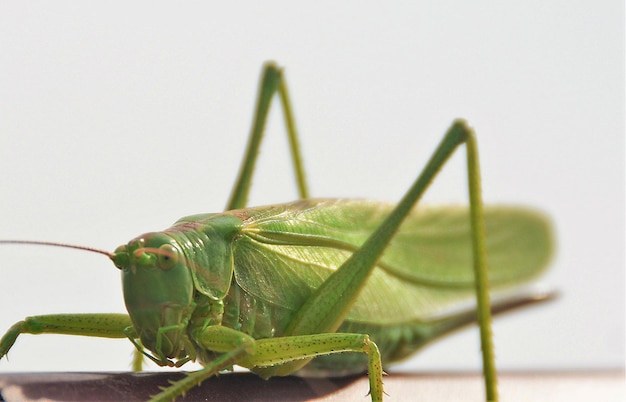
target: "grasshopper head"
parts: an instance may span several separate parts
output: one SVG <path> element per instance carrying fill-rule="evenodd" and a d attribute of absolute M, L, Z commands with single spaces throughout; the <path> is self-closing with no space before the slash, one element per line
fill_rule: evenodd
<path fill-rule="evenodd" d="M 122 270 L 122 279 L 125 304 L 136 331 L 143 345 L 154 353 L 158 361 L 164 365 L 169 365 L 168 358 L 185 358 L 191 351 L 185 350 L 189 343 L 186 332 L 187 324 L 194 308 L 193 297 L 194 287 L 190 271 L 186 264 L 181 248 L 174 239 L 162 233 L 149 233 L 135 238 L 127 244 L 117 248 L 112 259 L 117 267 Z"/>

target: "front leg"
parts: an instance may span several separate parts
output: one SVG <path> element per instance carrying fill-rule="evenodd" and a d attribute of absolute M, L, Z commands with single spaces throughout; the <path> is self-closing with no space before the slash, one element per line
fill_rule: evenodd
<path fill-rule="evenodd" d="M 46 333 L 57 334 L 76 335 L 111 338 L 126 338 L 125 329 L 132 326 L 131 320 L 128 315 L 122 314 L 56 314 L 54 315 L 45 315 L 29 317 L 22 321 L 16 323 L 7 331 L 0 341 L 0 359 L 5 356 L 13 345 L 20 334 L 42 334 Z"/>
<path fill-rule="evenodd" d="M 162 402 L 171 401 L 180 396 L 185 394 L 189 389 L 200 385 L 202 381 L 215 375 L 221 371 L 229 368 L 255 353 L 256 342 L 252 337 L 242 332 L 229 328 L 215 325 L 217 326 L 209 326 L 203 329 L 197 329 L 192 331 L 192 337 L 203 349 L 224 354 L 209 362 L 203 362 L 204 368 L 194 372 L 189 373 L 184 379 L 174 382 L 168 387 L 161 388 L 162 392 L 154 396 L 149 400 L 152 402 Z"/>

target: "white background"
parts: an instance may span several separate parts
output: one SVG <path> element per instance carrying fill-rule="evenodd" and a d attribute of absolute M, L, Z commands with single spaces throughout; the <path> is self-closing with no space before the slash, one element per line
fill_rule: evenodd
<path fill-rule="evenodd" d="M 164 229 L 182 215 L 221 211 L 230 191 L 248 133 L 261 64 L 271 58 L 286 67 L 313 195 L 397 200 L 408 187 L 454 118 L 465 117 L 477 131 L 482 162 L 484 197 L 488 203 L 520 203 L 539 207 L 551 215 L 557 231 L 558 252 L 544 281 L 562 292 L 559 301 L 496 320 L 495 331 L 497 363 L 501 369 L 568 369 L 624 367 L 624 9 L 621 1 L 522 1 L 518 3 L 456 1 L 379 3 L 358 1 L 299 3 L 264 1 L 262 6 L 248 3 L 225 5 L 109 2 L 0 3 L 0 238 L 54 240 L 111 249 L 143 232 Z M 118 272 L 105 257 L 68 250 L 4 245 L 0 247 L 0 330 L 29 315 L 60 312 L 124 312 Z M 0 371 L 49 370 L 127 370 L 132 346 L 126 341 L 54 336 L 23 336 L 0 366 Z M 251 199 L 252 205 L 288 201 L 296 197 L 279 113 L 274 113 Z M 433 346 L 402 367 L 414 370 L 458 370 L 479 368 L 477 331 L 470 329 Z M 426 197 L 429 202 L 465 202 L 464 158 L 455 156 Z"/>

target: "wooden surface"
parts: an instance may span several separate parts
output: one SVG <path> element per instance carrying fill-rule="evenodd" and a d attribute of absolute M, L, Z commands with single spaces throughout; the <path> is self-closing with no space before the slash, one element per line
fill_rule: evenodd
<path fill-rule="evenodd" d="M 0 374 L 0 399 L 7 402 L 44 400 L 56 401 L 140 401 L 155 393 L 158 385 L 165 385 L 167 381 L 181 378 L 181 373 L 22 373 Z M 306 379 L 295 377 L 276 378 L 266 381 L 248 373 L 225 374 L 205 381 L 201 387 L 191 390 L 182 401 L 369 401 L 367 379 L 363 376 L 335 379 Z M 626 401 L 626 384 L 623 371 L 587 372 L 500 373 L 500 395 L 502 401 L 590 401 L 621 402 Z M 443 374 L 395 374 L 385 377 L 386 400 L 393 402 L 406 401 L 482 401 L 482 377 L 474 373 Z"/>

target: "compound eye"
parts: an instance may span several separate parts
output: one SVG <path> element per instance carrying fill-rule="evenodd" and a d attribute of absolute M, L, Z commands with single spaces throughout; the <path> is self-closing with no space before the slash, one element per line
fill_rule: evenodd
<path fill-rule="evenodd" d="M 159 251 L 157 254 L 157 264 L 160 269 L 164 270 L 168 270 L 175 266 L 179 259 L 179 251 L 175 247 L 170 244 L 164 244 L 159 247 Z"/>
<path fill-rule="evenodd" d="M 126 245 L 121 245 L 115 249 L 113 255 L 112 260 L 117 268 L 122 270 L 127 268 L 129 265 L 128 250 Z"/>

